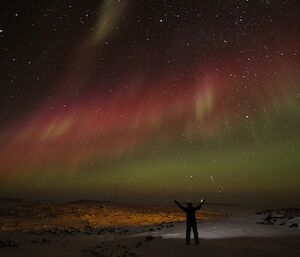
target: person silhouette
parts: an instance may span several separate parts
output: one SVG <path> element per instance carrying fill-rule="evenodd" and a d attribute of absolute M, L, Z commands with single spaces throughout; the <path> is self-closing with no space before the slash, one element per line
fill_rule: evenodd
<path fill-rule="evenodd" d="M 179 208 L 185 212 L 186 212 L 186 244 L 188 244 L 190 243 L 190 239 L 191 229 L 193 229 L 194 239 L 196 244 L 199 244 L 199 241 L 197 227 L 196 214 L 194 213 L 198 210 L 200 210 L 205 201 L 206 200 L 202 199 L 199 204 L 195 207 L 194 208 L 191 202 L 189 202 L 187 203 L 187 207 L 185 207 L 175 200 L 174 202 L 178 205 Z"/>

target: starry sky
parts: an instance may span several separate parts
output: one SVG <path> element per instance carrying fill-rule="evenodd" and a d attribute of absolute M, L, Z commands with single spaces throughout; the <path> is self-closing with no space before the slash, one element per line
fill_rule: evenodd
<path fill-rule="evenodd" d="M 234 0 L 190 1 L 153 0 L 23 1 L 18 0 L 1 3 L 0 29 L 0 194 L 4 196 L 31 197 L 116 199 L 122 201 L 167 201 L 174 198 L 196 201 L 203 196 L 213 202 L 279 203 L 299 203 L 300 191 L 300 40 L 300 2 L 296 0 Z"/>

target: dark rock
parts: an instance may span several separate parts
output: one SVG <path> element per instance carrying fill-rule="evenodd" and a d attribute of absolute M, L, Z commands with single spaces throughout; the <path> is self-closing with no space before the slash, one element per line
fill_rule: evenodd
<path fill-rule="evenodd" d="M 0 247 L 6 247 L 7 245 L 7 243 L 5 241 L 1 240 L 0 241 Z"/>
<path fill-rule="evenodd" d="M 145 238 L 145 242 L 151 241 L 155 238 L 152 236 L 148 236 Z"/>
<path fill-rule="evenodd" d="M 108 229 L 108 232 L 113 233 L 117 232 L 116 231 L 116 229 L 115 228 L 112 228 Z"/>
<path fill-rule="evenodd" d="M 299 227 L 298 223 L 293 223 L 288 227 Z"/>
<path fill-rule="evenodd" d="M 7 241 L 7 246 L 10 247 L 19 247 L 20 245 L 21 244 L 17 241 L 10 239 L 8 240 Z"/>

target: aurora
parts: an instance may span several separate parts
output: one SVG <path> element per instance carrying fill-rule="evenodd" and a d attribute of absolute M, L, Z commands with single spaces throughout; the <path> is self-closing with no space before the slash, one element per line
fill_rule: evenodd
<path fill-rule="evenodd" d="M 294 1 L 285 4 L 279 3 L 224 3 L 213 1 L 209 4 L 192 1 L 195 9 L 188 3 L 159 3 L 149 8 L 150 3 L 106 0 L 99 4 L 96 0 L 89 9 L 84 3 L 79 9 L 86 12 L 74 12 L 75 3 L 65 6 L 51 4 L 49 18 L 32 17 L 22 26 L 23 15 L 14 16 L 12 23 L 1 31 L 2 39 L 11 38 L 6 41 L 7 49 L 19 49 L 21 38 L 13 42 L 10 30 L 14 25 L 20 28 L 29 24 L 36 24 L 25 38 L 33 45 L 39 44 L 40 48 L 34 49 L 28 44 L 28 53 L 21 53 L 9 68 L 8 76 L 3 70 L 1 93 L 10 99 L 2 104 L 2 121 L 0 131 L 0 189 L 3 194 L 14 195 L 29 195 L 62 196 L 79 195 L 107 198 L 117 185 L 124 199 L 136 199 L 136 193 L 142 199 L 153 193 L 166 200 L 171 196 L 183 195 L 191 200 L 199 194 L 207 196 L 216 201 L 257 201 L 257 195 L 261 196 L 259 201 L 296 202 L 299 197 L 300 140 L 299 97 L 300 70 L 299 61 L 299 35 L 295 21 L 297 14 Z M 49 26 L 56 34 L 59 40 L 47 36 L 47 40 L 41 41 L 42 32 L 37 33 L 35 39 L 30 36 L 38 27 Z M 5 58 L 7 62 L 13 60 L 14 52 L 9 50 Z M 33 60 L 23 68 L 23 63 L 30 54 Z M 25 93 L 24 100 L 16 100 L 19 91 Z M 63 20 L 64 26 L 54 22 L 57 18 Z M 17 79 L 9 78 L 14 73 Z M 256 17 L 257 9 L 261 16 Z"/>

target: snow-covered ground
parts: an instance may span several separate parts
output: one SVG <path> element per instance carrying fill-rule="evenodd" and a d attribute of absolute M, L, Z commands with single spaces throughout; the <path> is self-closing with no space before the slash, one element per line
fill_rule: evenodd
<path fill-rule="evenodd" d="M 203 222 L 199 222 L 198 225 L 199 238 L 208 239 L 236 238 L 237 237 L 260 237 L 283 236 L 300 236 L 300 228 L 291 228 L 287 226 L 257 224 L 258 215 L 250 215 L 252 216 L 247 216 L 237 217 L 233 216 L 219 218 Z M 157 233 L 164 238 L 185 238 L 185 223 L 177 223 L 174 227 L 160 233 Z"/>
<path fill-rule="evenodd" d="M 60 230 L 58 234 L 56 230 L 50 233 L 43 229 L 40 233 L 26 232 L 0 232 L 0 257 L 33 257 L 37 256 L 50 257 L 117 257 L 180 257 L 185 256 L 204 257 L 263 257 L 267 256 L 274 257 L 293 257 L 300 256 L 300 229 L 296 226 L 290 227 L 290 223 L 299 221 L 297 216 L 290 217 L 290 213 L 281 208 L 281 212 L 268 210 L 255 215 L 253 211 L 248 212 L 240 211 L 208 220 L 199 220 L 198 227 L 200 241 L 199 245 L 185 245 L 185 222 L 165 223 L 160 225 L 142 226 L 131 226 L 104 230 L 100 228 L 97 230 L 89 228 L 75 232 Z M 260 224 L 256 222 L 267 219 L 272 221 L 266 224 Z M 275 222 L 274 216 L 280 219 L 280 223 Z M 286 220 L 287 216 L 287 221 L 281 226 L 282 220 Z"/>

